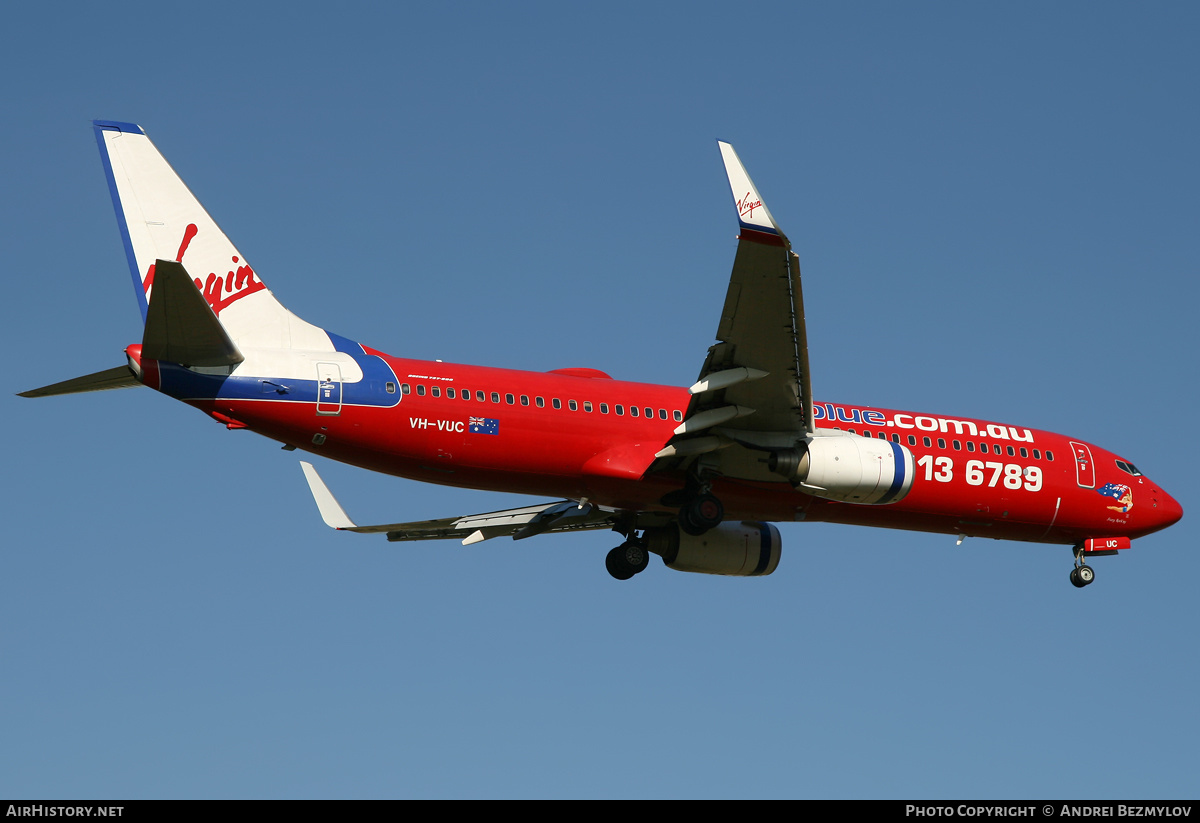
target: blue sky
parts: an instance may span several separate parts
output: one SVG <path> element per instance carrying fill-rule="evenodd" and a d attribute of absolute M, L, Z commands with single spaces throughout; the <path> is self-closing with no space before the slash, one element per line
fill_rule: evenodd
<path fill-rule="evenodd" d="M 0 75 L 11 126 L 3 131 L 4 336 L 15 379 L 0 404 L 8 438 L 0 638 L 0 797 L 1195 797 L 1200 789 L 1196 481 L 1188 461 L 1197 392 L 1198 22 L 1195 4 L 757 4 L 740 11 L 727 4 L 222 4 L 155 10 L 119 3 L 11 8 L 0 36 Z M 822 525 L 783 524 L 784 560 L 771 578 L 744 580 L 673 573 L 658 563 L 625 585 L 604 573 L 610 534 L 408 545 L 329 531 L 317 516 L 294 455 L 144 389 L 31 401 L 12 393 L 122 363 L 121 349 L 140 339 L 139 318 L 89 120 L 139 122 L 282 301 L 306 320 L 397 355 L 534 369 L 589 365 L 626 379 L 689 385 L 712 342 L 738 230 L 714 139 L 731 140 L 802 260 L 816 398 L 986 418 L 1068 433 L 1122 453 L 1173 494 L 1188 512 L 1180 524 L 1096 565 L 1096 585 L 1072 589 L 1068 549 Z M 530 502 L 525 498 L 422 485 L 323 462 L 319 468 L 353 517 L 369 522 L 432 518 Z"/>

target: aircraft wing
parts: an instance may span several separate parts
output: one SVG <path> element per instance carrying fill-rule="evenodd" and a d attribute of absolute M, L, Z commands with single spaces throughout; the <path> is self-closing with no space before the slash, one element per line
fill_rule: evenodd
<path fill-rule="evenodd" d="M 363 533 L 384 533 L 389 541 L 406 541 L 440 539 L 457 539 L 467 545 L 495 537 L 508 536 L 519 539 L 545 533 L 614 528 L 620 514 L 613 509 L 567 500 L 481 514 L 422 521 L 365 526 L 359 526 L 348 517 L 311 464 L 301 460 L 301 466 L 325 524 L 335 529 Z"/>
<path fill-rule="evenodd" d="M 719 143 L 741 230 L 729 286 L 716 333 L 717 344 L 710 348 L 696 383 L 689 389 L 693 396 L 684 419 L 652 468 L 664 469 L 691 455 L 714 453 L 709 462 L 728 463 L 723 453 L 732 445 L 752 446 L 790 445 L 815 431 L 799 262 L 787 238 L 775 222 L 731 144 Z M 724 472 L 746 476 L 745 470 Z"/>

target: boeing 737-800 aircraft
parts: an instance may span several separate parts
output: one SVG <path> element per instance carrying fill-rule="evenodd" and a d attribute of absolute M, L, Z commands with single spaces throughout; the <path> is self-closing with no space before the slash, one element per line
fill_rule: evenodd
<path fill-rule="evenodd" d="M 730 144 L 718 143 L 741 227 L 732 274 L 715 335 L 694 383 L 687 388 L 624 382 L 595 369 L 569 368 L 542 373 L 397 358 L 311 325 L 286 310 L 165 161 L 139 125 L 95 120 L 95 131 L 144 323 L 141 342 L 127 347 L 126 365 L 25 393 L 39 396 L 144 385 L 194 406 L 231 429 L 248 429 L 298 449 L 380 472 L 435 483 L 556 498 L 518 509 L 428 521 L 361 526 L 349 519 L 310 463 L 300 462 L 324 521 L 335 529 L 384 534 L 393 541 L 453 538 L 465 543 L 587 529 L 611 529 L 623 537 L 605 560 L 611 576 L 626 580 L 644 569 L 652 552 L 676 570 L 742 576 L 771 574 L 780 560 L 781 540 L 773 521 L 820 521 L 1065 545 L 1075 553 L 1070 582 L 1082 588 L 1095 578 L 1085 559 L 1129 548 L 1131 540 L 1173 525 L 1183 515 L 1180 505 L 1125 458 L 1082 440 L 1026 427 L 975 419 L 815 401 L 812 395 L 799 262 Z"/>

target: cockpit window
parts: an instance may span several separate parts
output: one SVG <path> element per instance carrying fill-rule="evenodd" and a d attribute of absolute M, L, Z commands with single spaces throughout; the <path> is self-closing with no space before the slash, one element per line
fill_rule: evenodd
<path fill-rule="evenodd" d="M 1131 463 L 1121 460 L 1116 460 L 1115 463 L 1120 469 L 1134 476 L 1142 476 L 1142 473 Z"/>

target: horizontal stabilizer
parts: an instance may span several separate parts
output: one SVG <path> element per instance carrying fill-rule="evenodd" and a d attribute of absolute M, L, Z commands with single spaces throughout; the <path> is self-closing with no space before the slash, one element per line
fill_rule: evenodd
<path fill-rule="evenodd" d="M 126 365 L 113 368 L 28 391 L 18 394 L 23 397 L 40 397 L 90 392 L 132 387 L 140 384 Z"/>
<path fill-rule="evenodd" d="M 242 362 L 244 358 L 181 263 L 159 259 L 155 261 L 154 284 L 148 308 L 142 346 L 142 357 L 189 366 L 232 366 Z"/>

